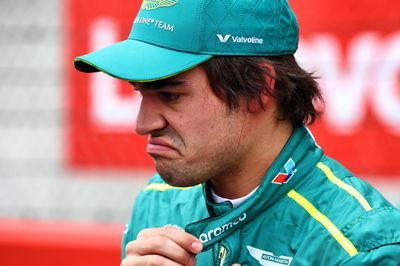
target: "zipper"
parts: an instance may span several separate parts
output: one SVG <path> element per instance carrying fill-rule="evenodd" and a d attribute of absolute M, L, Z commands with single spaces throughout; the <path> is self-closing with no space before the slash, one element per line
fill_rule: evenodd
<path fill-rule="evenodd" d="M 219 265 L 222 266 L 224 265 L 225 257 L 226 259 L 227 252 L 225 247 L 221 245 L 219 252 L 218 259 L 219 257 L 220 263 Z"/>

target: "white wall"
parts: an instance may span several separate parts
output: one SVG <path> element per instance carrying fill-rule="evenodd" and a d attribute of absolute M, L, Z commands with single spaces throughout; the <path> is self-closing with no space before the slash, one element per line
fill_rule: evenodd
<path fill-rule="evenodd" d="M 125 223 L 129 217 L 134 199 L 139 190 L 145 186 L 150 173 L 87 173 L 67 171 L 63 165 L 63 140 L 64 114 L 61 64 L 62 34 L 61 1 L 53 0 L 1 0 L 0 5 L 0 177 L 0 218 L 30 218 L 117 222 Z"/>

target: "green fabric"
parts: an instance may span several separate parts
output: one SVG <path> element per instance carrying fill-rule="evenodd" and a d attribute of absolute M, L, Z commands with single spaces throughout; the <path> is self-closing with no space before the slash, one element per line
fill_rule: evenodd
<path fill-rule="evenodd" d="M 265 176 L 257 191 L 246 201 L 234 209 L 228 203 L 216 204 L 209 202 L 208 183 L 185 190 L 174 188 L 163 191 L 147 190 L 141 192 L 136 201 L 133 213 L 124 236 L 123 249 L 128 242 L 134 240 L 141 229 L 169 225 L 176 225 L 202 240 L 205 251 L 197 256 L 198 265 L 220 265 L 219 253 L 222 246 L 227 250 L 224 265 L 236 263 L 243 265 L 323 265 L 398 265 L 400 250 L 400 212 L 392 206 L 372 187 L 354 176 L 337 162 L 324 155 L 306 128 L 302 127 L 296 129 L 288 142 Z M 352 256 L 347 252 L 324 226 L 310 215 L 303 207 L 287 195 L 290 190 L 294 190 L 305 198 L 321 213 L 327 217 L 354 246 L 358 253 Z M 331 169 L 335 176 L 358 191 L 371 206 L 372 210 L 367 211 L 356 198 L 329 180 L 322 170 L 316 166 L 320 161 Z M 295 164 L 294 173 L 286 183 L 272 183 L 279 173 L 288 173 L 284 167 L 291 158 Z M 150 184 L 159 183 L 166 183 L 157 175 L 150 180 Z"/>
<path fill-rule="evenodd" d="M 216 55 L 245 56 L 260 56 L 294 54 L 298 46 L 299 31 L 297 21 L 295 16 L 286 0 L 248 0 L 244 1 L 226 0 L 145 0 L 133 24 L 128 40 L 115 44 L 94 52 L 75 58 L 74 63 L 77 69 L 84 72 L 93 72 L 102 71 L 114 77 L 131 81 L 150 81 L 169 77 L 193 67 Z"/>
<path fill-rule="evenodd" d="M 362 252 L 344 261 L 341 265 L 344 266 L 352 266 L 356 265 L 369 266 L 375 266 L 379 265 L 384 266 L 398 266 L 400 263 L 400 255 L 399 244 L 395 245 L 389 245 L 381 246 L 377 248 Z"/>

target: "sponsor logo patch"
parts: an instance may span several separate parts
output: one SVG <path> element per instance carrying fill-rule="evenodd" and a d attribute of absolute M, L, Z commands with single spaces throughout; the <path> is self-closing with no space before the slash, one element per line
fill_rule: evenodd
<path fill-rule="evenodd" d="M 246 220 L 247 216 L 246 213 L 242 213 L 241 215 L 234 220 L 230 222 L 219 227 L 215 228 L 211 230 L 206 233 L 203 233 L 198 237 L 202 243 L 205 243 L 209 241 L 213 238 L 218 236 L 234 227 L 235 227 L 240 223 Z"/>
<path fill-rule="evenodd" d="M 284 256 L 277 256 L 275 255 L 271 252 L 269 252 L 259 249 L 253 247 L 248 245 L 247 248 L 248 250 L 250 255 L 260 263 L 260 265 L 267 266 L 275 266 L 290 265 L 291 262 L 293 258 L 292 257 Z"/>
<path fill-rule="evenodd" d="M 152 10 L 156 9 L 160 7 L 169 7 L 174 5 L 178 3 L 180 1 L 178 0 L 144 0 L 142 4 L 141 9 L 148 10 Z"/>
<path fill-rule="evenodd" d="M 259 44 L 263 44 L 263 39 L 262 39 L 255 37 L 234 36 L 233 36 L 230 34 L 228 34 L 224 36 L 220 34 L 216 34 L 217 37 L 221 43 L 226 43 L 230 40 L 234 43 L 240 43 Z"/>
<path fill-rule="evenodd" d="M 284 167 L 286 171 L 286 173 L 278 173 L 276 177 L 272 180 L 272 183 L 280 184 L 287 183 L 295 173 L 296 173 L 297 169 L 295 169 L 295 163 L 291 157 L 285 164 Z"/>

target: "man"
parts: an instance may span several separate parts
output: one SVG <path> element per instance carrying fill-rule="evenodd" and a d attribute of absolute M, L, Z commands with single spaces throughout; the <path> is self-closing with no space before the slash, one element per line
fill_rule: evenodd
<path fill-rule="evenodd" d="M 298 66 L 293 56 L 298 45 L 298 27 L 296 19 L 286 0 L 213 1 L 207 0 L 145 0 L 136 18 L 128 40 L 75 59 L 76 69 L 86 72 L 102 71 L 117 78 L 129 81 L 143 95 L 135 131 L 139 134 L 148 136 L 147 152 L 153 157 L 158 175 L 154 176 L 136 200 L 134 211 L 124 236 L 122 265 L 231 265 L 235 263 L 244 265 L 400 265 L 400 213 L 375 190 L 355 177 L 337 162 L 324 155 L 305 125 L 313 122 L 319 114 L 316 106 L 323 101 L 319 89 L 313 77 Z"/>

